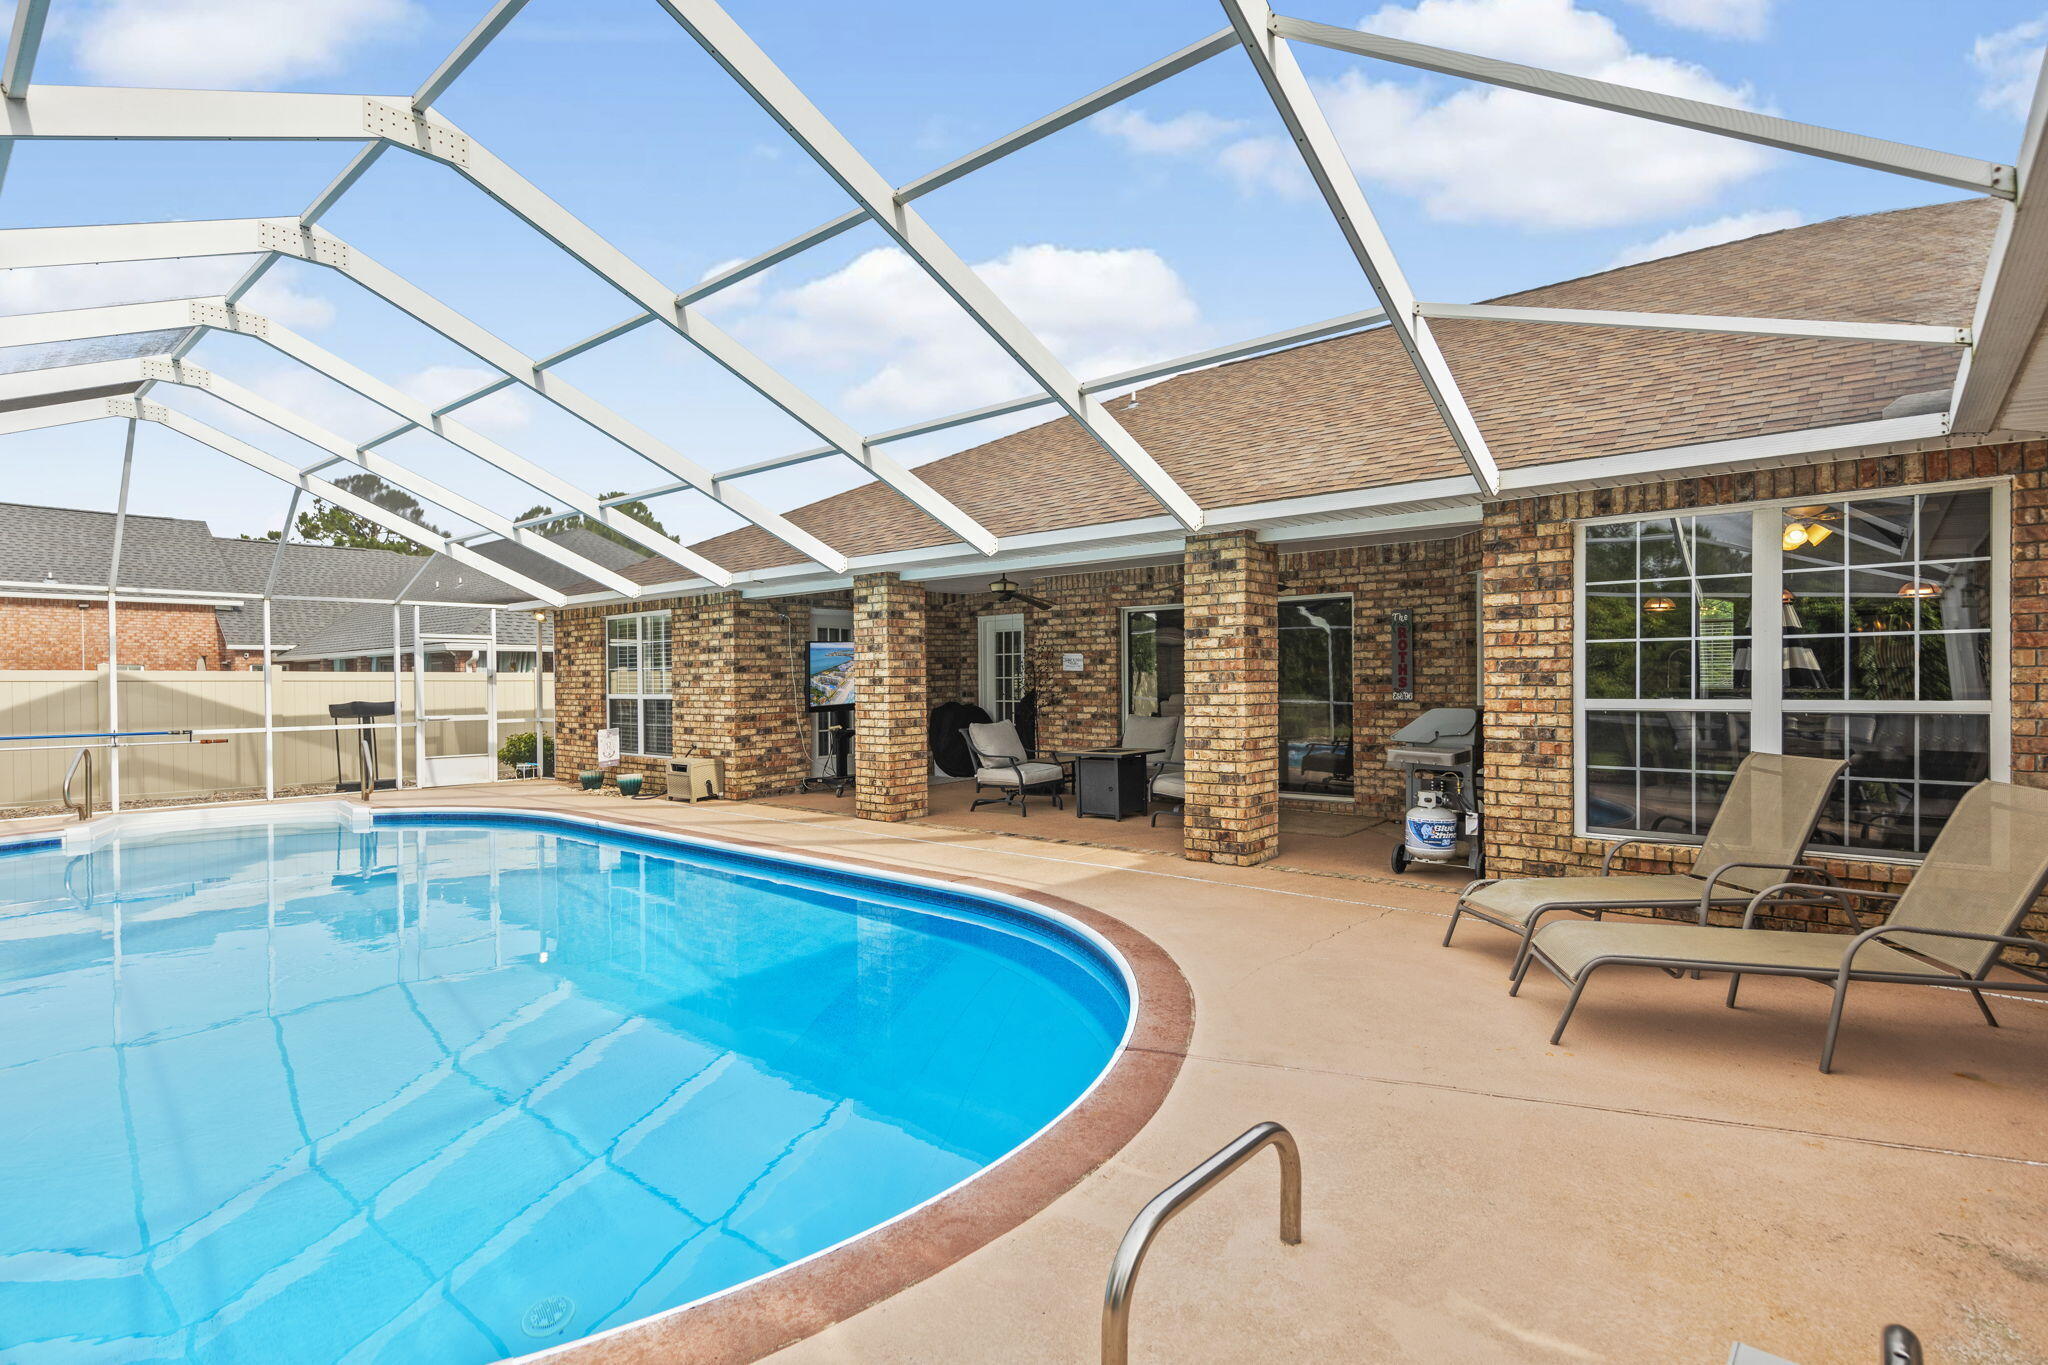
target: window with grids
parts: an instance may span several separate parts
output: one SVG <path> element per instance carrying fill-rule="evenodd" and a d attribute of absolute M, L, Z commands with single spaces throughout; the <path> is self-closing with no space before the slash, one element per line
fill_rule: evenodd
<path fill-rule="evenodd" d="M 621 753 L 666 758 L 671 752 L 673 710 L 669 613 L 664 612 L 611 616 L 606 623 L 607 726 L 619 730 Z"/>
<path fill-rule="evenodd" d="M 1975 488 L 1599 523 L 1583 527 L 1581 822 L 1589 834 L 1704 835 L 1738 762 L 1750 749 L 1841 758 L 1848 766 L 1816 833 L 1816 845 L 1906 855 L 1923 853 L 1968 785 L 2005 771 L 2004 750 L 1992 721 L 2003 701 L 1992 659 L 2006 629 L 1995 608 L 2004 573 L 1995 553 L 1994 490 Z"/>

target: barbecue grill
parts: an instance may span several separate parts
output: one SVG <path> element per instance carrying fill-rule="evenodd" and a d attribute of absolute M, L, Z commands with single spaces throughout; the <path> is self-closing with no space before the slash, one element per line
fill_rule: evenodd
<path fill-rule="evenodd" d="M 1458 812 L 1464 858 L 1430 859 L 1430 865 L 1468 867 L 1477 875 L 1482 867 L 1481 817 L 1477 781 L 1479 747 L 1478 712 L 1472 708 L 1433 708 L 1392 735 L 1386 753 L 1387 765 L 1404 773 L 1404 812 L 1416 806 L 1424 789 L 1435 791 L 1447 807 Z M 1404 872 L 1410 861 L 1405 845 L 1397 844 L 1390 859 L 1395 873 Z"/>

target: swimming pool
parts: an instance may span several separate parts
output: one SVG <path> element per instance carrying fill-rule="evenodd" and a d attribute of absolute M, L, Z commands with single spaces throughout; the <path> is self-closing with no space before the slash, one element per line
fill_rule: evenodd
<path fill-rule="evenodd" d="M 712 1295 L 805 1258 L 926 1202 L 1005 1156 L 1063 1113 L 1100 1078 L 1125 1038 L 1134 1001 L 1121 962 L 1083 927 L 989 896 L 545 817 L 383 811 L 362 831 L 336 818 L 122 833 L 86 853 L 47 847 L 0 854 L 0 1352 L 7 1360 L 383 1361 L 485 1362 L 527 1353 Z"/>

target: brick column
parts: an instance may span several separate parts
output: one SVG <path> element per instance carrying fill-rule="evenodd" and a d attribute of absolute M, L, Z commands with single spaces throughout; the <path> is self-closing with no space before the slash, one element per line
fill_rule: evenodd
<path fill-rule="evenodd" d="M 698 597 L 672 618 L 674 753 L 690 751 L 724 760 L 726 797 L 740 800 L 792 791 L 807 772 L 799 654 L 807 629 L 808 609 L 743 598 L 735 591 Z"/>
<path fill-rule="evenodd" d="M 927 743 L 926 608 L 924 589 L 903 583 L 892 572 L 858 575 L 854 581 L 854 631 L 857 704 L 855 712 L 855 815 L 891 823 L 927 815 L 930 756 Z"/>
<path fill-rule="evenodd" d="M 1247 530 L 1193 535 L 1186 543 L 1184 580 L 1186 713 L 1184 722 L 1186 767 L 1185 856 L 1191 860 L 1247 866 L 1267 861 L 1278 851 L 1278 578 L 1276 553 Z"/>

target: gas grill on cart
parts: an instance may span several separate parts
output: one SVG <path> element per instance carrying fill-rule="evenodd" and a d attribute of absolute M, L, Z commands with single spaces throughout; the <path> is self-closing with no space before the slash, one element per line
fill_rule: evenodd
<path fill-rule="evenodd" d="M 1477 875 L 1482 869 L 1481 811 L 1477 781 L 1479 747 L 1478 712 L 1471 708 L 1434 708 L 1392 735 L 1386 754 L 1388 766 L 1404 773 L 1403 842 L 1395 847 L 1390 861 L 1396 874 L 1405 871 L 1411 862 L 1469 868 Z M 1423 851 L 1431 841 L 1426 828 L 1418 839 L 1412 822 L 1419 816 L 1427 823 L 1454 820 L 1455 835 L 1446 848 L 1439 839 L 1435 850 Z"/>

